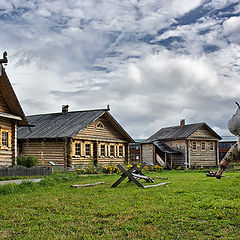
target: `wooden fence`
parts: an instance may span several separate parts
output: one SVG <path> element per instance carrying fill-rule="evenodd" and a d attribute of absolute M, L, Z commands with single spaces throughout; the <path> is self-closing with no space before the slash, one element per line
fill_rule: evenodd
<path fill-rule="evenodd" d="M 41 175 L 42 176 L 51 175 L 52 173 L 52 167 L 44 167 L 38 166 L 29 168 L 19 165 L 12 167 L 1 167 L 0 170 L 0 176 L 4 177 L 7 176 L 37 176 Z"/>

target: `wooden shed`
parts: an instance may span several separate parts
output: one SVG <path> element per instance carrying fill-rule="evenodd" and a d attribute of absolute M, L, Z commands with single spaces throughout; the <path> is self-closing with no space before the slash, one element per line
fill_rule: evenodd
<path fill-rule="evenodd" d="M 21 126 L 28 125 L 23 111 L 10 82 L 3 66 L 0 63 L 0 166 L 9 166 L 16 163 L 15 162 L 17 155 L 17 126 Z"/>
<path fill-rule="evenodd" d="M 48 164 L 51 161 L 60 166 L 71 167 L 86 165 L 90 163 L 106 165 L 121 163 L 128 163 L 129 159 L 129 143 L 134 141 L 128 134 L 112 116 L 109 112 L 109 109 L 104 109 L 80 111 L 68 112 L 68 105 L 62 107 L 62 112 L 58 113 L 36 115 L 27 117 L 28 123 L 35 126 L 30 128 L 22 127 L 18 129 L 18 146 L 19 154 L 22 155 L 32 154 L 38 157 L 40 163 Z"/>
<path fill-rule="evenodd" d="M 185 121 L 181 121 L 180 125 L 171 127 L 162 128 L 141 144 L 141 157 L 143 162 L 147 162 L 150 164 L 159 164 L 164 165 L 168 168 L 173 168 L 180 167 L 184 168 L 205 167 L 213 167 L 219 165 L 219 157 L 218 142 L 221 138 L 218 134 L 205 123 L 204 122 L 200 123 L 192 124 L 185 125 Z"/>

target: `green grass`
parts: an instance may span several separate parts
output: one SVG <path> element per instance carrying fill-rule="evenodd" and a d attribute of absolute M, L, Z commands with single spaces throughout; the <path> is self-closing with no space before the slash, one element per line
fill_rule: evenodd
<path fill-rule="evenodd" d="M 153 177 L 157 175 L 168 178 L 168 180 L 156 179 L 157 183 L 165 181 L 170 182 L 167 187 L 162 186 L 154 188 L 140 189 L 133 183 L 126 183 L 126 180 L 114 189 L 110 188 L 111 184 L 118 179 L 120 175 L 110 175 L 78 176 L 73 173 L 52 175 L 39 183 L 25 183 L 18 185 L 9 185 L 0 187 L 0 239 L 170 239 L 239 239 L 240 233 L 240 172 L 228 172 L 224 174 L 230 178 L 215 179 L 206 176 L 204 172 L 190 171 L 165 171 L 161 173 L 147 174 Z M 70 188 L 70 184 L 90 183 L 104 181 L 104 185 L 78 189 Z"/>

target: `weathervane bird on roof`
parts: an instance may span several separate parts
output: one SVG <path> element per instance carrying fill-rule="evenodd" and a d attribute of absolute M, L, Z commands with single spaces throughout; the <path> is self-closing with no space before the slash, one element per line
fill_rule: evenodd
<path fill-rule="evenodd" d="M 3 54 L 3 58 L 1 59 L 0 60 L 0 64 L 4 63 L 8 63 L 7 54 L 6 50 Z"/>

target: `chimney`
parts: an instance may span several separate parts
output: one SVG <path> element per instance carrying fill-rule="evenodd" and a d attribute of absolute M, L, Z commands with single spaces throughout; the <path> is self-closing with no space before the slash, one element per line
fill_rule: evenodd
<path fill-rule="evenodd" d="M 185 119 L 181 119 L 183 120 L 180 120 L 180 126 L 184 126 L 185 124 Z"/>
<path fill-rule="evenodd" d="M 67 114 L 68 112 L 69 105 L 62 105 L 62 114 Z"/>

